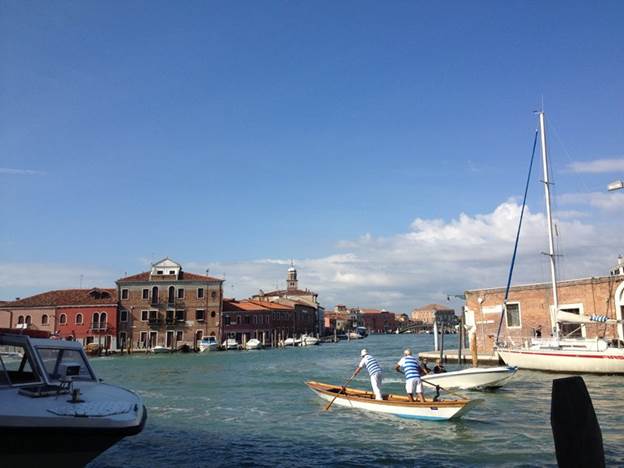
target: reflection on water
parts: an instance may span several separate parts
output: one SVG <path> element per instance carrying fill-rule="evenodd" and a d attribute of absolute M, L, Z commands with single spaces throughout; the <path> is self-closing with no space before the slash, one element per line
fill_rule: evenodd
<path fill-rule="evenodd" d="M 416 421 L 340 408 L 324 411 L 325 404 L 303 385 L 306 379 L 342 384 L 351 374 L 359 359 L 359 349 L 364 346 L 377 357 L 385 371 L 384 392 L 403 393 L 403 381 L 393 368 L 404 347 L 411 346 L 414 351 L 430 350 L 432 338 L 427 335 L 369 336 L 365 341 L 321 345 L 317 347 L 262 351 L 138 356 L 92 360 L 100 377 L 135 389 L 144 397 L 148 410 L 148 425 L 141 435 L 122 441 L 92 463 L 93 467 L 175 465 L 179 467 L 209 465 L 213 466 L 294 464 L 298 466 L 341 465 L 351 466 L 443 464 L 449 466 L 494 464 L 521 465 L 555 465 L 555 458 L 549 419 L 551 382 L 555 375 L 521 370 L 506 387 L 496 392 L 462 392 L 472 398 L 480 398 L 484 401 L 461 420 L 445 422 Z M 586 381 L 602 428 L 608 464 L 624 464 L 624 448 L 621 431 L 624 419 L 623 376 L 586 376 Z M 362 373 L 354 382 L 354 386 L 367 388 L 367 378 Z"/>

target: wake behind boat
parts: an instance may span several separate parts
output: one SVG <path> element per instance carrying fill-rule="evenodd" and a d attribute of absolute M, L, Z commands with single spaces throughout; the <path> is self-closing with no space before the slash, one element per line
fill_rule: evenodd
<path fill-rule="evenodd" d="M 517 367 L 503 366 L 490 368 L 484 367 L 469 368 L 457 371 L 447 372 L 435 374 L 428 374 L 421 379 L 430 384 L 439 386 L 446 389 L 460 389 L 464 390 L 471 389 L 477 389 L 482 390 L 502 387 L 517 371 Z"/>
<path fill-rule="evenodd" d="M 309 381 L 305 384 L 323 400 L 332 401 L 334 405 L 349 407 L 367 411 L 394 415 L 403 418 L 425 420 L 435 420 L 439 421 L 459 418 L 482 400 L 446 400 L 421 402 L 409 401 L 407 396 L 392 394 L 385 394 L 383 400 L 375 400 L 374 393 L 352 388 L 322 383 L 314 381 Z"/>

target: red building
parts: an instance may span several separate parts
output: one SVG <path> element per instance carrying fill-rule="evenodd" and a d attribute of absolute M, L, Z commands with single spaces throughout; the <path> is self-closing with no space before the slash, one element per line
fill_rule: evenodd
<path fill-rule="evenodd" d="M 71 289 L 50 291 L 4 304 L 0 307 L 0 311 L 8 312 L 11 321 L 9 325 L 12 328 L 29 328 L 47 331 L 54 333 L 63 338 L 76 339 L 85 345 L 91 343 L 99 343 L 106 349 L 113 349 L 117 347 L 116 335 L 117 331 L 117 295 L 115 289 Z"/>
<path fill-rule="evenodd" d="M 361 309 L 361 318 L 363 325 L 367 328 L 370 333 L 386 333 L 393 332 L 398 327 L 396 317 L 394 313 L 383 310 L 369 309 Z"/>
<path fill-rule="evenodd" d="M 223 324 L 223 328 L 222 333 L 223 339 L 230 338 L 235 339 L 239 344 L 243 345 L 249 340 L 253 338 L 257 339 L 265 345 L 272 345 L 272 323 L 271 310 L 256 302 L 245 300 L 238 301 L 234 299 L 224 299 L 222 316 Z"/>

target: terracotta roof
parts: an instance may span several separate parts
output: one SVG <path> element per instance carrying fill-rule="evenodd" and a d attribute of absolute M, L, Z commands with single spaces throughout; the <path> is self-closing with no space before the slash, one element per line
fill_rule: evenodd
<path fill-rule="evenodd" d="M 202 275 L 181 271 L 177 280 L 198 281 L 223 281 L 222 279 L 214 277 Z M 117 282 L 147 281 L 150 281 L 151 272 L 148 271 L 118 279 Z M 161 275 L 164 277 L 163 280 L 168 280 L 170 275 Z"/>
<path fill-rule="evenodd" d="M 117 304 L 117 289 L 107 289 L 93 288 L 91 289 L 70 289 L 50 291 L 14 301 L 5 303 L 1 307 L 5 308 L 14 307 L 32 307 L 53 306 L 76 305 L 82 305 Z"/>
<path fill-rule="evenodd" d="M 302 290 L 296 289 L 298 290 L 278 290 L 267 292 L 262 293 L 264 294 L 259 294 L 259 296 L 277 296 L 294 295 L 292 296 L 301 295 L 319 295 L 313 291 L 307 290 Z"/>
<path fill-rule="evenodd" d="M 287 310 L 291 311 L 293 309 L 290 307 L 277 303 L 265 301 L 251 300 L 248 302 L 260 305 L 269 309 L 282 310 Z"/>
<path fill-rule="evenodd" d="M 233 312 L 237 311 L 254 312 L 265 312 L 270 309 L 260 304 L 245 300 L 238 301 L 234 299 L 224 299 L 223 304 L 223 312 Z"/>

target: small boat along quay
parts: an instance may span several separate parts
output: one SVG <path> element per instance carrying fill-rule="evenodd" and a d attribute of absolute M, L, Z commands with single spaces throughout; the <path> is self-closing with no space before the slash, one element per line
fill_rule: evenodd
<path fill-rule="evenodd" d="M 415 353 L 432 350 L 432 335 L 371 335 L 364 340 L 344 341 L 318 346 L 268 349 L 262 352 L 181 353 L 91 358 L 90 362 L 99 377 L 110 383 L 120 383 L 136 391 L 143 399 L 150 416 L 142 434 L 124 439 L 94 460 L 90 467 L 147 466 L 272 466 L 276 465 L 311 466 L 376 466 L 381 464 L 399 466 L 556 465 L 550 418 L 552 380 L 566 375 L 521 370 L 500 390 L 488 392 L 460 391 L 467 398 L 484 400 L 461 419 L 440 422 L 401 419 L 390 415 L 375 414 L 337 406 L 325 411 L 326 403 L 309 390 L 304 382 L 312 380 L 342 385 L 360 361 L 360 349 L 365 346 L 377 359 L 383 370 L 383 393 L 404 394 L 404 377 L 393 369 L 405 347 L 410 347 Z M 585 375 L 585 380 L 601 428 L 607 466 L 624 465 L 624 442 L 621 432 L 624 422 L 624 393 L 621 376 Z M 350 387 L 370 390 L 369 378 L 363 371 L 351 382 Z M 447 370 L 456 370 L 457 366 L 449 363 Z M 426 390 L 427 398 L 432 396 L 431 390 Z"/>

